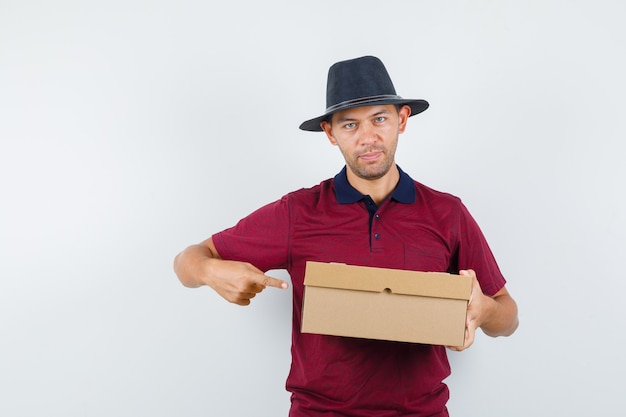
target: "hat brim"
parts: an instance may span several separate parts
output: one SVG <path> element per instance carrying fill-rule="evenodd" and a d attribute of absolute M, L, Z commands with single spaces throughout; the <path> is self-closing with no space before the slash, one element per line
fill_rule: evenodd
<path fill-rule="evenodd" d="M 321 124 L 322 121 L 327 120 L 335 113 L 339 111 L 351 108 L 367 106 L 390 104 L 397 105 L 408 105 L 411 109 L 411 116 L 418 114 L 424 111 L 429 107 L 429 103 L 427 101 L 419 99 L 408 100 L 406 99 L 398 98 L 396 99 L 387 99 L 367 101 L 359 101 L 358 104 L 349 104 L 329 111 L 318 117 L 303 122 L 299 127 L 302 130 L 316 132 L 322 131 Z"/>

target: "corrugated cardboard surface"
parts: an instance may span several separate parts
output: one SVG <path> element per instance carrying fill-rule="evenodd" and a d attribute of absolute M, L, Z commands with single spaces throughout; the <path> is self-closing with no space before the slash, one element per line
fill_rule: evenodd
<path fill-rule="evenodd" d="M 365 267 L 331 263 L 307 262 L 305 278 L 305 291 L 302 322 L 302 332 L 342 336 L 454 346 L 462 346 L 464 338 L 467 305 L 471 291 L 471 278 L 457 275 Z"/>

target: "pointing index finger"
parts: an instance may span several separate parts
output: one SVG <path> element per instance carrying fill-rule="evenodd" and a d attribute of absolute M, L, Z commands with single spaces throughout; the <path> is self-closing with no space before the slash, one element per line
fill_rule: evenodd
<path fill-rule="evenodd" d="M 264 276 L 262 284 L 267 287 L 268 286 L 274 287 L 277 288 L 285 289 L 289 288 L 287 282 L 265 275 Z"/>

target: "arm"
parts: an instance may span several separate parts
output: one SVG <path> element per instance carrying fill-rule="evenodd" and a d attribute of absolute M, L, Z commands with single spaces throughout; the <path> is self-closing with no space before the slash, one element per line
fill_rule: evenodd
<path fill-rule="evenodd" d="M 460 351 L 468 348 L 474 341 L 476 328 L 481 328 L 484 333 L 492 337 L 503 336 L 508 336 L 514 333 L 518 326 L 518 312 L 516 303 L 504 287 L 491 297 L 484 294 L 473 270 L 462 270 L 459 274 L 471 276 L 473 281 L 471 294 L 468 306 L 465 343 L 463 347 L 451 347 L 452 350 Z"/>
<path fill-rule="evenodd" d="M 188 247 L 176 256 L 174 262 L 174 270 L 182 284 L 187 287 L 194 288 L 206 285 L 211 287 L 221 296 L 228 301 L 240 305 L 249 305 L 251 299 L 264 290 L 268 286 L 287 289 L 287 282 L 267 276 L 260 270 L 249 263 L 223 260 L 214 245 L 211 238 L 203 242 Z"/>

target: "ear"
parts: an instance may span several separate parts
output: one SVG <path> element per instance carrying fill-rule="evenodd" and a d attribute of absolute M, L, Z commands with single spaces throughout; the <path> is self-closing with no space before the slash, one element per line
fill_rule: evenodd
<path fill-rule="evenodd" d="M 403 106 L 399 109 L 399 133 L 403 133 L 405 131 L 408 119 L 411 113 L 411 108 L 407 105 Z"/>
<path fill-rule="evenodd" d="M 322 129 L 327 136 L 331 144 L 337 146 L 337 142 L 333 136 L 332 133 L 332 124 L 327 121 L 321 121 L 320 125 Z"/>

